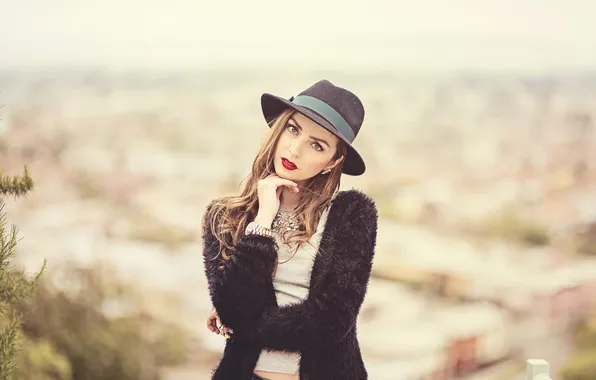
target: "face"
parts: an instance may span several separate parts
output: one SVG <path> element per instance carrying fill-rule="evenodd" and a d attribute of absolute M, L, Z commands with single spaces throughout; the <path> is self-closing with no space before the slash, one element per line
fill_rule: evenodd
<path fill-rule="evenodd" d="M 339 139 L 325 129 L 301 114 L 297 112 L 292 115 L 281 134 L 276 148 L 274 162 L 275 170 L 278 176 L 297 182 L 302 182 L 317 175 L 323 170 L 334 166 L 339 163 L 342 159 L 334 160 Z"/>

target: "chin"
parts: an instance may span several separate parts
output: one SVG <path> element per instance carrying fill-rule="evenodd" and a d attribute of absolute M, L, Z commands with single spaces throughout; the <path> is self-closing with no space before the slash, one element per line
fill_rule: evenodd
<path fill-rule="evenodd" d="M 282 165 L 278 166 L 276 164 L 274 168 L 276 173 L 280 178 L 291 180 L 294 181 L 298 181 L 302 179 L 297 175 L 296 174 L 297 170 L 292 171 L 285 169 Z"/>
<path fill-rule="evenodd" d="M 292 180 L 296 179 L 295 178 L 295 176 L 293 176 L 291 172 L 288 171 L 283 168 L 279 168 L 281 169 L 276 169 L 276 174 L 281 178 Z"/>

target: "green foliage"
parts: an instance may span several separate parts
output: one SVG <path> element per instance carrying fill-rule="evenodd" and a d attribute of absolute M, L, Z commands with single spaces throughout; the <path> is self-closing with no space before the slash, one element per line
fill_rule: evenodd
<path fill-rule="evenodd" d="M 587 320 L 579 324 L 574 333 L 574 343 L 576 347 L 581 350 L 587 350 L 596 349 L 596 317 L 594 321 Z"/>
<path fill-rule="evenodd" d="M 33 341 L 25 337 L 22 353 L 18 369 L 15 377 L 20 380 L 27 380 L 31 379 L 40 380 L 68 380 L 72 379 L 71 367 L 68 358 L 57 351 L 53 344 L 45 340 L 37 341 Z"/>
<path fill-rule="evenodd" d="M 131 227 L 127 235 L 128 239 L 149 243 L 157 244 L 161 244 L 170 249 L 174 249 L 185 244 L 196 242 L 196 231 L 191 230 L 171 225 L 157 219 L 145 210 L 141 209 L 129 208 L 122 217 L 129 223 Z"/>
<path fill-rule="evenodd" d="M 385 196 L 381 197 L 374 198 L 379 212 L 379 216 L 384 218 L 391 219 L 398 219 L 399 213 L 393 201 L 390 197 Z"/>
<path fill-rule="evenodd" d="M 72 186 L 76 189 L 81 196 L 86 199 L 95 198 L 100 198 L 103 194 L 100 184 L 97 179 L 93 177 L 90 173 L 84 172 L 80 172 L 75 174 L 71 179 Z"/>
<path fill-rule="evenodd" d="M 19 306 L 25 299 L 31 295 L 45 267 L 45 263 L 40 272 L 34 278 L 27 278 L 21 269 L 15 268 L 13 260 L 17 243 L 18 228 L 14 225 L 7 229 L 6 213 L 4 210 L 5 204 L 2 198 L 8 195 L 19 197 L 26 195 L 35 186 L 26 166 L 23 176 L 4 176 L 0 170 L 0 380 L 10 380 L 15 378 L 15 374 L 18 368 L 20 353 L 22 347 L 20 326 L 22 319 L 22 315 L 19 310 Z"/>
<path fill-rule="evenodd" d="M 596 379 L 596 320 L 593 318 L 585 321 L 579 325 L 574 334 L 574 341 L 576 348 L 580 351 L 561 369 L 561 376 L 563 380 L 591 380 Z"/>
<path fill-rule="evenodd" d="M 587 255 L 592 256 L 596 256 L 596 223 L 590 223 L 586 225 L 580 230 L 576 233 L 575 240 L 575 245 L 577 252 Z"/>
<path fill-rule="evenodd" d="M 596 349 L 592 349 L 581 352 L 571 359 L 561 370 L 561 376 L 563 380 L 592 380 L 596 379 Z"/>
<path fill-rule="evenodd" d="M 116 283 L 107 283 L 99 274 L 98 270 L 88 270 L 72 270 L 70 280 L 80 289 L 73 295 L 58 290 L 45 283 L 39 286 L 33 298 L 24 307 L 25 322 L 24 331 L 32 339 L 49 342 L 69 360 L 73 379 L 98 380 L 134 380 L 159 380 L 159 366 L 180 364 L 187 358 L 183 331 L 136 313 L 108 318 L 103 309 L 108 302 L 125 303 L 127 309 L 135 305 L 134 299 L 126 296 L 127 290 Z"/>
<path fill-rule="evenodd" d="M 18 239 L 18 230 L 16 226 L 6 227 L 6 214 L 1 196 L 22 196 L 32 189 L 33 182 L 26 167 L 23 177 L 0 177 L 0 380 L 68 380 L 72 379 L 91 380 L 158 380 L 160 366 L 179 364 L 187 359 L 184 335 L 180 330 L 151 319 L 147 316 L 130 313 L 109 319 L 104 311 L 107 302 L 122 299 L 127 293 L 119 284 L 106 282 L 96 271 L 67 269 L 68 279 L 78 291 L 67 294 L 58 290 L 40 278 L 46 264 L 36 277 L 30 279 L 12 263 Z"/>
<path fill-rule="evenodd" d="M 24 172 L 23 176 L 4 176 L 0 169 L 0 193 L 5 196 L 6 195 L 14 195 L 18 197 L 22 196 L 31 191 L 34 186 L 34 183 L 31 177 L 27 166 L 25 166 Z"/>
<path fill-rule="evenodd" d="M 539 226 L 535 225 L 526 225 L 524 230 L 519 234 L 519 239 L 523 242 L 535 246 L 542 246 L 550 244 L 550 237 L 547 231 L 543 228 Z"/>
<path fill-rule="evenodd" d="M 589 256 L 596 256 L 596 242 L 581 242 L 578 244 L 577 251 L 580 253 Z"/>
<path fill-rule="evenodd" d="M 129 238 L 135 240 L 151 243 L 162 244 L 171 249 L 174 249 L 179 246 L 197 241 L 194 233 L 180 228 L 171 226 L 148 219 L 143 220 L 145 221 L 135 224 L 135 229 L 130 233 Z"/>
<path fill-rule="evenodd" d="M 524 372 L 525 367 L 517 362 L 513 361 L 510 365 L 506 365 L 492 380 L 509 380 L 520 377 L 519 375 Z"/>
<path fill-rule="evenodd" d="M 21 348 L 21 343 L 18 336 L 19 330 L 18 322 L 14 317 L 7 321 L 3 318 L 3 326 L 0 332 L 0 375 L 3 380 L 7 380 L 11 379 L 17 367 L 16 358 Z"/>
<path fill-rule="evenodd" d="M 495 215 L 487 220 L 484 227 L 484 233 L 490 236 L 511 240 L 515 240 L 533 246 L 542 246 L 550 244 L 550 237 L 546 228 L 534 222 L 523 218 L 513 209 L 509 208 Z"/>

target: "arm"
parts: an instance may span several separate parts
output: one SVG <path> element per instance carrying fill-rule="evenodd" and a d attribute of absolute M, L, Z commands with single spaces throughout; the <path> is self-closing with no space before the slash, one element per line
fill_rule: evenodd
<path fill-rule="evenodd" d="M 352 209 L 334 234 L 333 239 L 336 243 L 330 248 L 334 250 L 334 262 L 331 270 L 327 273 L 319 293 L 301 303 L 281 307 L 267 308 L 258 322 L 252 336 L 262 347 L 277 350 L 302 351 L 310 347 L 324 345 L 331 343 L 339 343 L 356 324 L 359 311 L 365 296 L 371 272 L 376 240 L 378 214 L 373 201 L 368 198 L 358 198 L 353 205 Z"/>
<path fill-rule="evenodd" d="M 227 262 L 223 263 L 220 256 L 220 246 L 211 229 L 211 222 L 205 218 L 211 206 L 210 203 L 203 218 L 203 259 L 211 300 L 223 324 L 230 327 L 238 334 L 254 324 L 261 314 L 264 307 L 270 297 L 275 297 L 272 282 L 272 275 L 274 263 L 277 256 L 276 246 L 273 238 L 256 235 L 242 236 L 236 244 L 235 251 Z"/>

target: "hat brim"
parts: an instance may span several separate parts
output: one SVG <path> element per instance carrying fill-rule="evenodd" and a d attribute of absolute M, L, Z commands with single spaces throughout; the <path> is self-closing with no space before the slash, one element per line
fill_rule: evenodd
<path fill-rule="evenodd" d="M 342 172 L 347 175 L 358 176 L 364 173 L 366 169 L 364 161 L 360 155 L 348 140 L 343 136 L 324 118 L 307 108 L 297 105 L 286 99 L 265 92 L 261 97 L 261 106 L 264 117 L 268 124 L 276 117 L 287 108 L 291 108 L 299 112 L 331 133 L 343 141 L 346 145 L 347 151 Z"/>

